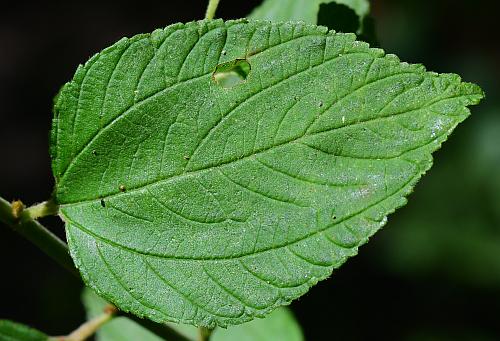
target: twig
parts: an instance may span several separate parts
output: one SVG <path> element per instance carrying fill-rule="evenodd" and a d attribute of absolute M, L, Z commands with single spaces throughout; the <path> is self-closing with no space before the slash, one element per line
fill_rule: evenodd
<path fill-rule="evenodd" d="M 199 327 L 198 330 L 198 341 L 209 341 L 211 335 L 213 331 L 213 329 L 209 329 L 204 327 Z"/>
<path fill-rule="evenodd" d="M 27 239 L 35 245 L 46 254 L 71 273 L 77 277 L 80 277 L 75 267 L 71 258 L 66 244 L 49 230 L 39 223 L 31 218 L 30 212 L 24 209 L 24 206 L 21 201 L 14 201 L 12 205 L 1 197 L 0 199 L 0 222 L 2 222 Z"/>
<path fill-rule="evenodd" d="M 215 14 L 216 11 L 220 0 L 209 0 L 205 16 L 205 19 L 210 19 L 210 20 L 214 18 Z"/>
<path fill-rule="evenodd" d="M 59 341 L 83 341 L 95 334 L 98 329 L 105 324 L 111 320 L 117 312 L 117 308 L 112 305 L 107 305 L 104 310 L 102 314 L 84 323 L 79 327 L 67 336 L 63 337 L 59 337 Z"/>

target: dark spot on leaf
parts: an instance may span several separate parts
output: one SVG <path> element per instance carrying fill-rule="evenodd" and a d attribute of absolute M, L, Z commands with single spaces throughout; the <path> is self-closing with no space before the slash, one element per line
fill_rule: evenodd
<path fill-rule="evenodd" d="M 120 185 L 119 188 L 120 192 L 125 192 L 126 191 L 126 187 L 124 185 Z"/>
<path fill-rule="evenodd" d="M 101 198 L 100 201 L 100 203 L 102 207 L 106 207 L 106 203 L 105 203 L 104 199 Z"/>
<path fill-rule="evenodd" d="M 92 150 L 92 155 L 97 156 L 97 154 L 96 150 Z"/>
<path fill-rule="evenodd" d="M 245 82 L 250 72 L 251 68 L 249 62 L 245 59 L 238 59 L 224 63 L 218 65 L 212 76 L 213 81 L 219 85 L 224 88 L 231 88 L 237 85 L 241 84 Z"/>
<path fill-rule="evenodd" d="M 324 105 L 322 101 L 319 102 L 319 107 L 323 107 L 323 105 Z"/>
<path fill-rule="evenodd" d="M 183 157 L 185 160 L 190 160 L 190 157 L 186 155 Z"/>

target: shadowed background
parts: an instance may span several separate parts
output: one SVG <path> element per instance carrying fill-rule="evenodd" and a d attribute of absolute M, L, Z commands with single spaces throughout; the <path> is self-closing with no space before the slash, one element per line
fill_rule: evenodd
<path fill-rule="evenodd" d="M 435 154 L 436 164 L 417 186 L 407 206 L 390 216 L 388 225 L 328 280 L 321 282 L 292 306 L 308 340 L 371 340 L 379 338 L 401 340 L 500 340 L 500 332 L 500 173 L 500 49 L 498 42 L 497 14 L 491 1 L 380 0 L 371 4 L 381 47 L 405 61 L 424 64 L 431 71 L 459 73 L 467 81 L 478 83 L 488 95 L 479 107 L 472 107 L 473 115 L 460 125 L 442 149 Z M 72 77 L 77 65 L 124 36 L 145 32 L 179 21 L 184 22 L 203 18 L 206 2 L 201 0 L 121 2 L 102 1 L 81 2 L 55 1 L 36 2 L 20 1 L 4 4 L 0 14 L 0 173 L 0 195 L 8 200 L 20 198 L 28 204 L 46 200 L 50 195 L 53 185 L 48 152 L 48 133 L 50 128 L 52 99 L 62 85 Z M 84 312 L 80 300 L 81 283 L 30 244 L 4 226 L 0 226 L 0 318 L 7 318 L 32 325 L 50 334 L 66 334 L 84 320 Z M 227 19 L 244 17 L 260 0 L 238 1 L 222 0 L 217 16 Z M 63 224 L 56 218 L 47 218 L 42 221 L 63 238 Z"/>

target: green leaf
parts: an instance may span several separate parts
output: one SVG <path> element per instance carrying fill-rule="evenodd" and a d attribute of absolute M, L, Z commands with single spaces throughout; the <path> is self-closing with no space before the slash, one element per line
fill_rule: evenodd
<path fill-rule="evenodd" d="M 216 328 L 210 340 L 213 341 L 232 341 L 236 340 L 241 341 L 276 341 L 280 340 L 293 341 L 304 341 L 301 329 L 290 310 L 284 307 L 280 307 L 274 311 L 264 319 L 256 319 L 248 323 L 236 326 L 232 326 L 227 329 Z"/>
<path fill-rule="evenodd" d="M 305 21 L 306 23 L 322 25 L 339 32 L 354 32 L 358 34 L 360 40 L 366 41 L 373 45 L 378 45 L 378 41 L 375 33 L 375 27 L 373 18 L 369 15 L 370 9 L 370 4 L 368 0 L 265 0 L 261 5 L 254 9 L 248 17 L 252 19 L 269 20 L 274 22 L 295 20 L 296 21 Z"/>
<path fill-rule="evenodd" d="M 334 2 L 340 4 L 347 6 L 353 9 L 360 18 L 364 18 L 366 16 L 370 13 L 370 4 L 369 0 L 319 0 L 320 5 L 321 4 L 326 4 Z"/>
<path fill-rule="evenodd" d="M 368 0 L 265 0 L 260 6 L 256 7 L 248 17 L 250 19 L 270 20 L 275 22 L 280 21 L 304 21 L 307 23 L 316 24 L 319 10 L 321 4 L 329 4 L 334 3 L 344 5 L 354 10 L 357 15 L 361 18 L 364 18 L 370 12 L 370 5 Z"/>
<path fill-rule="evenodd" d="M 355 35 L 329 32 L 323 27 L 294 23 L 280 23 L 217 20 L 179 24 L 121 41 L 91 58 L 61 90 L 54 109 L 51 149 L 56 186 L 55 193 L 66 228 L 70 252 L 86 283 L 121 309 L 159 322 L 170 321 L 211 327 L 242 323 L 262 316 L 304 294 L 312 285 L 326 278 L 386 223 L 386 216 L 404 204 L 415 183 L 432 165 L 431 155 L 470 112 L 465 106 L 478 103 L 484 95 L 478 86 L 462 82 L 457 75 L 426 72 L 422 66 L 402 63 L 394 56 L 355 40 Z M 230 88 L 222 87 L 211 78 L 218 65 L 243 58 L 252 66 L 245 82 Z"/>
<path fill-rule="evenodd" d="M 265 0 L 262 4 L 254 9 L 248 16 L 249 19 L 266 20 L 275 22 L 284 21 L 302 21 L 309 23 L 316 24 L 319 8 L 320 0 Z"/>
<path fill-rule="evenodd" d="M 11 321 L 7 320 L 0 320 L 0 341 L 47 341 L 51 339 L 48 336 L 41 332 L 28 326 Z"/>
<path fill-rule="evenodd" d="M 370 4 L 368 0 L 265 0 L 260 6 L 256 7 L 248 17 L 252 19 L 269 20 L 274 22 L 283 21 L 302 21 L 312 24 L 318 24 L 326 26 L 330 29 L 343 32 L 351 32 L 362 33 L 363 22 L 370 12 Z"/>
<path fill-rule="evenodd" d="M 300 327 L 294 318 L 292 313 L 286 307 L 280 307 L 274 311 L 264 319 L 256 319 L 248 323 L 237 326 L 232 326 L 227 329 L 217 328 L 210 338 L 211 341 L 231 341 L 235 340 L 242 341 L 274 341 L 278 340 L 295 341 L 303 341 L 303 336 Z M 163 340 L 150 332 L 135 322 L 125 317 L 117 317 L 100 328 L 96 335 L 98 341 L 118 341 L 127 340 L 158 341 Z M 82 297 L 87 313 L 89 319 L 101 314 L 107 302 L 93 293 L 90 289 L 86 288 L 83 293 Z M 196 327 L 180 324 L 168 323 L 168 326 L 177 331 L 180 335 L 193 340 L 197 339 L 198 332 Z M 165 340 L 168 341 L 173 341 L 174 338 Z"/>

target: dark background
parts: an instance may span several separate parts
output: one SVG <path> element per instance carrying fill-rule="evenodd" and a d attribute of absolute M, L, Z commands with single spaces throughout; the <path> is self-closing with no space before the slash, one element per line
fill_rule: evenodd
<path fill-rule="evenodd" d="M 309 340 L 500 340 L 500 100 L 499 96 L 500 64 L 498 16 L 494 1 L 379 0 L 371 4 L 381 47 L 405 61 L 423 63 L 431 71 L 460 73 L 465 80 L 480 83 L 488 97 L 457 130 L 437 154 L 434 167 L 418 185 L 407 206 L 390 216 L 388 225 L 328 280 L 322 282 L 291 305 Z M 0 195 L 8 200 L 19 198 L 28 204 L 45 200 L 50 196 L 53 184 L 48 153 L 48 132 L 50 127 L 52 99 L 62 84 L 71 79 L 77 65 L 122 37 L 149 31 L 179 21 L 188 21 L 203 18 L 206 2 L 201 0 L 114 2 L 104 0 L 99 2 L 39 1 L 15 1 L 3 4 L 0 12 Z M 32 325 L 50 334 L 65 334 L 84 320 L 84 312 L 79 299 L 81 284 L 34 247 L 4 226 L 0 226 L 0 318 L 8 318 Z M 259 1 L 221 0 L 218 16 L 226 19 L 244 17 Z M 63 226 L 57 218 L 43 219 L 59 236 L 64 237 Z"/>

